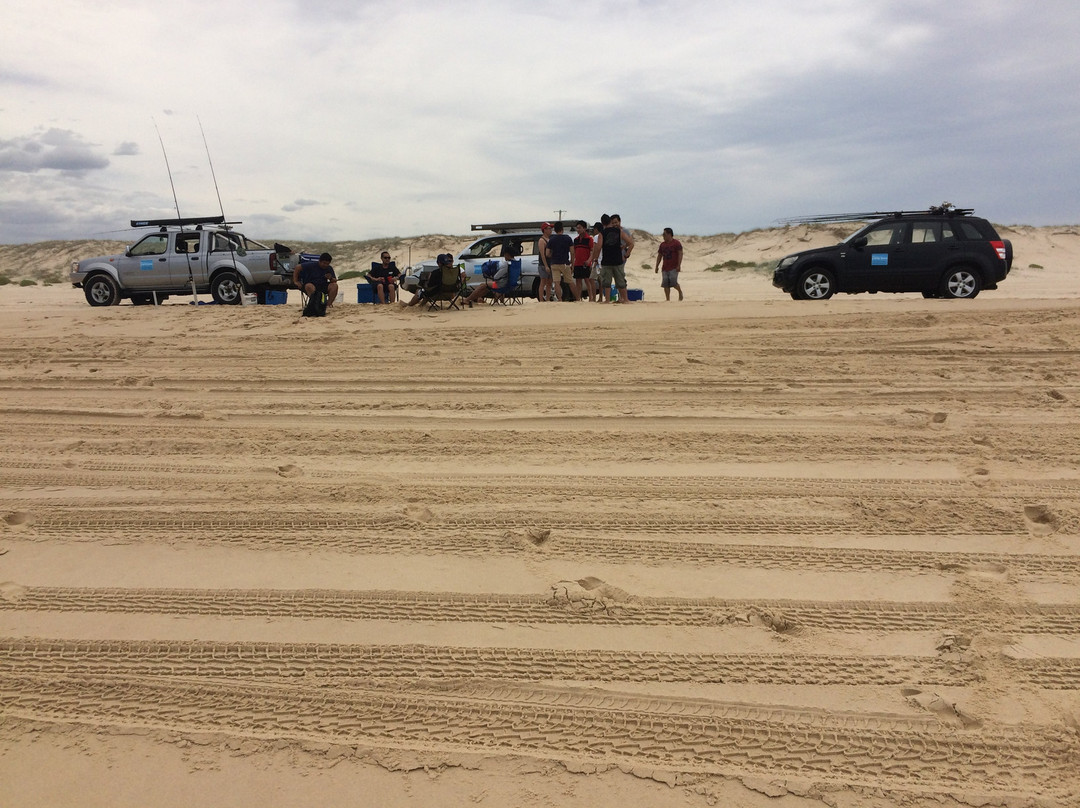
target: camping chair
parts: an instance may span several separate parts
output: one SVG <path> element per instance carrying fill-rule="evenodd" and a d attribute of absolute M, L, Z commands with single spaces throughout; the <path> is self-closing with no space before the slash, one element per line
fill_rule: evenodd
<path fill-rule="evenodd" d="M 509 269 L 506 283 L 502 286 L 492 289 L 492 305 L 511 305 L 523 303 L 524 293 L 522 286 L 522 268 L 520 259 L 515 259 L 509 262 Z"/>
<path fill-rule="evenodd" d="M 390 303 L 391 287 L 396 290 L 398 282 L 398 272 L 395 261 L 391 261 L 387 268 L 395 273 L 395 274 L 384 279 L 372 277 L 370 272 L 383 267 L 381 261 L 371 261 L 371 270 L 363 276 L 372 289 L 372 303 L 379 303 L 376 287 L 382 285 L 386 298 L 385 302 Z"/>
<path fill-rule="evenodd" d="M 461 310 L 459 305 L 463 289 L 463 282 L 461 278 L 459 268 L 455 265 L 445 265 L 432 270 L 432 272 L 441 272 L 440 283 L 435 290 L 425 294 L 425 299 L 428 305 L 428 311 L 452 308 Z"/>

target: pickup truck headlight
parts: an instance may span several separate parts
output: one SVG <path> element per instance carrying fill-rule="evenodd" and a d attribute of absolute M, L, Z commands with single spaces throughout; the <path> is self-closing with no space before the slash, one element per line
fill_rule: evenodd
<path fill-rule="evenodd" d="M 794 264 L 798 258 L 797 254 L 796 255 L 788 256 L 780 260 L 777 266 L 777 269 L 784 269 Z"/>

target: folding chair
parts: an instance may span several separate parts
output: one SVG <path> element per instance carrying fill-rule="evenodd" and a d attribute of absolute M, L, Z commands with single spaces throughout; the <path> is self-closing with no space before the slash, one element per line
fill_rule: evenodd
<path fill-rule="evenodd" d="M 522 269 L 520 259 L 510 260 L 507 281 L 503 286 L 492 289 L 492 305 L 510 305 L 521 304 L 525 295 L 522 285 Z"/>
<path fill-rule="evenodd" d="M 428 310 L 439 310 L 452 308 L 460 310 L 459 302 L 462 296 L 464 283 L 460 276 L 460 271 L 456 265 L 444 265 L 431 271 L 435 272 L 441 272 L 440 285 L 435 291 L 425 294 L 425 300 L 428 305 Z"/>

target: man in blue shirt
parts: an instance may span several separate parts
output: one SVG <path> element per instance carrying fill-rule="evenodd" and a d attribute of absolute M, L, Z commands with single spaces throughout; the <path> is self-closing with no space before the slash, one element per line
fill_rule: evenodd
<path fill-rule="evenodd" d="M 309 316 L 309 309 L 320 310 L 324 313 L 326 308 L 330 307 L 336 298 L 338 291 L 338 287 L 336 275 L 331 264 L 332 258 L 329 253 L 322 253 L 317 261 L 302 261 L 294 268 L 293 277 L 294 284 L 306 294 L 311 301 L 317 301 L 314 305 L 310 304 L 304 313 Z"/>

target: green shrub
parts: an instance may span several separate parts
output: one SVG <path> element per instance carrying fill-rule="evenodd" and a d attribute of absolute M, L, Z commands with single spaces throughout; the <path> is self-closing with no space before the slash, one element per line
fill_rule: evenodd
<path fill-rule="evenodd" d="M 12 280 L 8 276 L 0 274 L 0 286 L 10 284 Z"/>
<path fill-rule="evenodd" d="M 38 285 L 36 281 L 32 279 L 22 279 L 19 283 L 20 288 L 21 287 L 34 286 Z"/>
<path fill-rule="evenodd" d="M 706 271 L 711 271 L 715 272 L 724 270 L 731 271 L 738 269 L 754 268 L 758 265 L 753 262 L 742 262 L 733 260 L 729 260 L 719 264 L 717 264 L 706 268 Z"/>
<path fill-rule="evenodd" d="M 338 280 L 341 281 L 347 280 L 359 277 L 362 277 L 364 273 L 357 271 L 348 271 L 343 273 L 338 276 Z"/>

